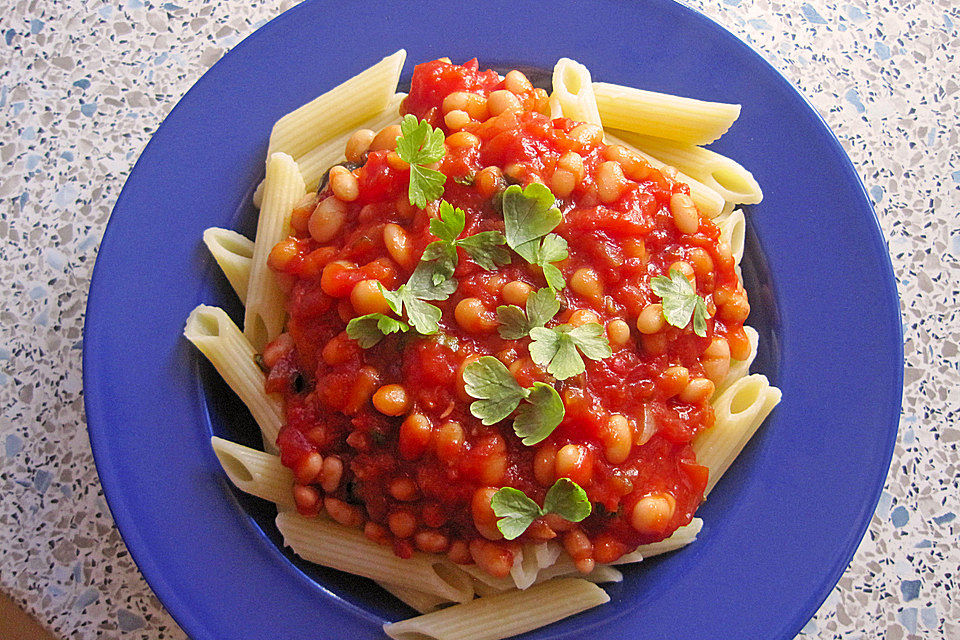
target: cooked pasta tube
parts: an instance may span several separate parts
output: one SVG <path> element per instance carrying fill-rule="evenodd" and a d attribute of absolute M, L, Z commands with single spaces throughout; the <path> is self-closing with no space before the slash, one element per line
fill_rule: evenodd
<path fill-rule="evenodd" d="M 184 334 L 208 359 L 223 379 L 245 404 L 260 427 L 265 445 L 271 452 L 276 450 L 276 437 L 284 422 L 282 402 L 276 397 L 265 392 L 265 375 L 254 360 L 256 352 L 245 336 L 222 309 L 201 304 L 192 311 L 186 323 Z"/>
<path fill-rule="evenodd" d="M 762 200 L 761 188 L 751 173 L 734 160 L 713 151 L 694 145 L 635 133 L 628 131 L 619 130 L 614 132 L 617 137 L 704 184 L 720 194 L 726 201 L 734 203 L 755 204 Z"/>
<path fill-rule="evenodd" d="M 698 145 L 713 142 L 726 132 L 740 114 L 741 105 L 703 101 L 595 81 L 593 87 L 599 112 L 604 127 L 629 131 Z"/>
<path fill-rule="evenodd" d="M 516 589 L 524 590 L 531 586 L 554 578 L 570 576 L 579 577 L 595 583 L 618 582 L 622 580 L 622 574 L 608 565 L 597 565 L 589 574 L 580 574 L 572 558 L 557 545 L 549 543 L 540 545 L 525 545 L 522 552 L 515 554 L 514 569 L 509 577 L 498 578 L 490 575 L 475 565 L 466 565 L 459 567 L 473 577 L 476 591 L 480 596 L 492 593 L 500 593 Z M 535 551 L 529 547 L 542 547 L 547 551 L 547 555 L 538 559 Z M 522 571 L 518 571 L 518 565 L 526 565 Z"/>
<path fill-rule="evenodd" d="M 345 147 L 355 130 L 350 130 L 332 138 L 307 152 L 297 160 L 307 191 L 316 191 L 323 174 L 334 165 L 345 160 L 344 153 Z M 390 125 L 400 123 L 399 106 L 406 94 L 397 92 L 382 111 L 360 124 L 357 128 L 364 129 L 370 129 L 377 132 Z"/>
<path fill-rule="evenodd" d="M 298 158 L 323 142 L 358 125 L 365 120 L 381 112 L 394 94 L 406 54 L 402 49 L 278 120 L 271 131 L 268 154 L 282 152 Z"/>
<path fill-rule="evenodd" d="M 720 229 L 720 239 L 727 243 L 730 248 L 738 269 L 743 256 L 745 245 L 746 224 L 744 215 L 742 211 L 738 209 L 733 211 L 728 215 L 719 217 L 715 221 Z"/>
<path fill-rule="evenodd" d="M 254 247 L 254 242 L 232 230 L 212 227 L 205 230 L 203 234 L 203 241 L 228 280 L 231 286 L 241 301 L 245 300 Z"/>
<path fill-rule="evenodd" d="M 414 590 L 405 586 L 395 585 L 384 582 L 377 582 L 381 587 L 418 612 L 422 614 L 437 610 L 443 605 L 452 602 L 448 599 L 443 597 Z"/>
<path fill-rule="evenodd" d="M 586 574 L 579 573 L 572 558 L 565 553 L 555 563 L 542 569 L 537 575 L 536 584 L 559 577 L 578 577 L 594 583 L 621 582 L 623 574 L 610 565 L 597 564 L 592 571 Z"/>
<path fill-rule="evenodd" d="M 466 602 L 474 597 L 471 578 L 442 557 L 416 553 L 407 560 L 394 555 L 391 547 L 380 545 L 366 538 L 360 530 L 323 520 L 307 518 L 292 512 L 278 514 L 276 525 L 284 537 L 284 544 L 292 548 L 297 555 L 311 562 L 386 583 L 399 584 L 419 592 L 442 597 L 455 602 Z"/>
<path fill-rule="evenodd" d="M 242 491 L 282 506 L 294 508 L 291 488 L 294 483 L 293 471 L 281 464 L 280 457 L 260 451 L 217 437 L 211 437 L 211 445 L 224 471 L 232 483 Z"/>
<path fill-rule="evenodd" d="M 695 541 L 703 526 L 703 521 L 695 516 L 690 523 L 677 529 L 670 537 L 657 542 L 641 545 L 635 550 L 622 556 L 611 564 L 619 565 L 639 562 L 646 558 L 651 557 L 676 550 Z"/>
<path fill-rule="evenodd" d="M 277 281 L 276 275 L 267 264 L 268 257 L 275 245 L 289 235 L 291 211 L 305 195 L 304 183 L 297 165 L 289 155 L 277 152 L 267 159 L 264 197 L 259 217 L 245 304 L 244 333 L 258 352 L 282 332 L 285 318 L 285 296 Z"/>
<path fill-rule="evenodd" d="M 704 495 L 708 494 L 763 421 L 780 399 L 780 390 L 770 385 L 766 377 L 760 374 L 752 374 L 741 378 L 735 382 L 713 401 L 715 416 L 714 426 L 697 435 L 691 443 L 699 463 L 710 469 L 709 479 Z"/>
<path fill-rule="evenodd" d="M 593 583 L 579 578 L 561 578 L 548 581 L 525 590 L 488 596 L 411 619 L 384 625 L 384 631 L 394 640 L 499 640 L 535 629 L 609 601 L 609 596 Z"/>
<path fill-rule="evenodd" d="M 550 97 L 559 105 L 564 117 L 574 120 L 600 126 L 601 122 L 590 74 L 586 66 L 568 58 L 561 58 L 555 65 L 552 77 L 553 92 Z"/>
<path fill-rule="evenodd" d="M 752 327 L 748 326 L 744 326 L 744 330 L 748 338 L 751 348 L 749 356 L 744 360 L 731 360 L 730 367 L 727 375 L 717 388 L 713 398 L 718 398 L 722 393 L 734 383 L 748 374 L 750 367 L 756 356 L 759 339 L 757 331 Z"/>
<path fill-rule="evenodd" d="M 700 213 L 709 218 L 714 218 L 723 211 L 725 202 L 722 196 L 712 189 L 683 173 L 678 171 L 675 179 L 688 185 L 690 189 L 690 194 Z M 606 144 L 619 144 L 637 153 L 655 168 L 662 169 L 668 165 L 619 138 L 609 131 L 605 131 Z"/>

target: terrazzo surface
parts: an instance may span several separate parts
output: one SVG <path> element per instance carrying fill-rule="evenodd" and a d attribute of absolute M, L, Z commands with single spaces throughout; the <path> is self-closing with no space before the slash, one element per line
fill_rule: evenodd
<path fill-rule="evenodd" d="M 153 131 L 192 83 L 231 47 L 292 3 L 286 2 L 66 2 L 14 0 L 0 15 L 0 283 L 0 587 L 62 638 L 186 638 L 140 576 L 113 523 L 102 494 L 85 429 L 81 377 L 82 326 L 87 292 L 99 241 L 124 180 Z M 960 393 L 960 160 L 960 8 L 954 0 L 780 3 L 760 0 L 690 2 L 756 48 L 809 98 L 839 137 L 873 199 L 890 250 L 901 296 L 906 360 L 903 412 L 890 474 L 868 532 L 840 582 L 797 638 L 960 638 L 960 543 L 960 466 L 958 460 Z"/>

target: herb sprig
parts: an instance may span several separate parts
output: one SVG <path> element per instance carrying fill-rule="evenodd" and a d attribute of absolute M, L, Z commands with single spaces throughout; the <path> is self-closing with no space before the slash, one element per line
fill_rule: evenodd
<path fill-rule="evenodd" d="M 543 288 L 529 294 L 525 305 L 526 311 L 515 305 L 502 305 L 497 307 L 496 313 L 500 324 L 498 331 L 501 337 L 505 339 L 519 339 L 527 336 L 533 328 L 545 326 L 548 321 L 554 317 L 560 308 L 560 303 L 555 293 L 550 288 Z"/>
<path fill-rule="evenodd" d="M 548 286 L 556 292 L 565 286 L 565 281 L 561 272 L 553 263 L 566 259 L 569 255 L 567 241 L 557 234 L 551 233 L 562 220 L 562 214 L 555 205 L 556 199 L 547 187 L 539 183 L 531 183 L 522 189 L 517 185 L 511 185 L 502 193 L 502 207 L 505 224 L 505 235 L 508 246 L 530 263 L 541 267 Z"/>
<path fill-rule="evenodd" d="M 431 127 L 429 123 L 418 119 L 413 114 L 407 114 L 400 123 L 401 134 L 396 141 L 396 150 L 401 159 L 407 162 L 410 167 L 408 194 L 410 204 L 422 209 L 431 201 L 438 199 L 443 195 L 446 176 L 441 172 L 427 166 L 438 162 L 444 157 L 444 134 L 442 130 Z"/>
<path fill-rule="evenodd" d="M 499 231 L 485 231 L 459 239 L 465 228 L 465 214 L 462 209 L 454 207 L 442 199 L 439 208 L 439 218 L 430 219 L 430 232 L 439 239 L 427 245 L 422 256 L 424 260 L 436 261 L 433 277 L 434 284 L 439 284 L 445 279 L 452 277 L 459 261 L 457 247 L 461 248 L 483 269 L 491 271 L 512 261 L 509 251 L 503 246 L 507 241 Z"/>
<path fill-rule="evenodd" d="M 358 343 L 360 347 L 366 349 L 375 346 L 387 335 L 398 332 L 405 332 L 409 330 L 409 326 L 404 322 L 381 313 L 373 313 L 351 319 L 346 326 L 347 335 Z"/>
<path fill-rule="evenodd" d="M 382 285 L 378 285 L 391 310 L 399 316 L 406 310 L 406 315 L 410 323 L 417 332 L 423 335 L 430 335 L 438 332 L 442 314 L 440 308 L 426 301 L 439 301 L 447 299 L 458 287 L 457 280 L 451 277 L 435 282 L 435 275 L 438 267 L 434 262 L 421 260 L 407 282 L 394 291 L 388 290 Z"/>
<path fill-rule="evenodd" d="M 690 282 L 683 273 L 676 269 L 670 269 L 670 277 L 662 276 L 657 276 L 651 279 L 650 283 L 652 291 L 661 298 L 663 315 L 667 323 L 678 328 L 685 328 L 693 319 L 693 327 L 695 334 L 701 337 L 706 337 L 706 320 L 708 316 L 705 300 L 697 294 Z"/>
<path fill-rule="evenodd" d="M 559 380 L 566 379 L 584 372 L 585 364 L 581 355 L 593 360 L 600 360 L 612 355 L 612 350 L 607 339 L 602 325 L 595 323 L 588 323 L 575 327 L 564 324 L 553 328 L 535 327 L 530 330 L 532 341 L 529 347 L 531 358 L 536 364 L 546 367 L 547 372 Z"/>
<path fill-rule="evenodd" d="M 535 519 L 549 513 L 554 513 L 571 522 L 580 522 L 592 513 L 592 506 L 583 488 L 569 478 L 559 478 L 546 493 L 543 509 L 522 491 L 512 487 L 503 487 L 492 496 L 491 503 L 494 513 L 498 517 L 497 526 L 506 540 L 513 540 L 521 535 Z"/>
<path fill-rule="evenodd" d="M 563 419 L 564 405 L 557 391 L 551 386 L 541 382 L 535 382 L 532 387 L 525 388 L 520 385 L 503 363 L 491 356 L 485 356 L 465 366 L 463 377 L 467 394 L 476 399 L 470 406 L 471 413 L 485 425 L 492 425 L 505 419 L 517 410 L 513 425 L 514 431 L 524 445 L 530 446 L 539 443 L 550 435 Z"/>

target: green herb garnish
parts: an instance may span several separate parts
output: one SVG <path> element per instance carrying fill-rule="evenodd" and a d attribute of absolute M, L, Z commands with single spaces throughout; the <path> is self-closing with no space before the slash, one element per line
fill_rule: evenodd
<path fill-rule="evenodd" d="M 541 267 L 549 287 L 555 291 L 562 289 L 565 285 L 562 273 L 553 263 L 568 258 L 568 249 L 566 240 L 556 234 L 550 233 L 562 221 L 562 214 L 555 205 L 556 199 L 546 186 L 538 183 L 532 183 L 522 189 L 517 185 L 511 185 L 502 194 L 502 207 L 505 224 L 505 235 L 508 246 L 530 263 Z"/>
<path fill-rule="evenodd" d="M 561 325 L 554 328 L 535 327 L 530 330 L 532 341 L 529 347 L 530 356 L 536 364 L 546 367 L 547 372 L 559 380 L 565 379 L 584 372 L 585 364 L 580 354 L 592 360 L 600 360 L 611 355 L 612 351 L 602 325 L 595 323 L 589 323 L 576 327 Z"/>
<path fill-rule="evenodd" d="M 444 155 L 444 135 L 442 130 L 432 128 L 428 122 L 419 120 L 413 114 L 407 114 L 401 122 L 401 135 L 397 139 L 396 149 L 401 159 L 410 164 L 410 172 L 408 194 L 410 204 L 423 209 L 428 203 L 439 198 L 443 195 L 446 176 L 441 172 L 426 166 L 440 161 Z"/>
<path fill-rule="evenodd" d="M 458 240 L 465 227 L 465 213 L 459 208 L 455 208 L 446 201 L 441 201 L 439 209 L 440 217 L 430 220 L 430 232 L 440 240 L 432 242 L 425 248 L 422 259 L 436 262 L 433 278 L 434 284 L 439 284 L 442 280 L 452 277 L 458 263 L 457 247 L 461 248 L 482 268 L 489 271 L 510 263 L 511 259 L 510 254 L 503 246 L 506 241 L 502 233 L 495 231 L 482 232 Z"/>
<path fill-rule="evenodd" d="M 546 494 L 543 508 L 521 491 L 512 487 L 503 487 L 494 494 L 491 500 L 491 505 L 498 519 L 497 526 L 506 540 L 513 540 L 521 535 L 535 519 L 549 513 L 554 513 L 571 522 L 579 522 L 588 517 L 593 509 L 584 489 L 568 478 L 559 478 Z"/>
<path fill-rule="evenodd" d="M 515 305 L 502 305 L 497 307 L 496 313 L 501 326 L 498 327 L 499 335 L 505 339 L 519 339 L 529 335 L 531 329 L 545 326 L 548 321 L 554 317 L 560 308 L 560 303 L 554 291 L 548 288 L 543 288 L 530 293 L 526 302 L 526 311 Z"/>
<path fill-rule="evenodd" d="M 684 328 L 689 324 L 692 316 L 694 332 L 701 337 L 706 337 L 706 320 L 708 315 L 704 299 L 697 294 L 690 282 L 678 269 L 670 269 L 670 277 L 662 276 L 656 276 L 649 281 L 652 291 L 662 299 L 663 316 L 670 325 L 680 328 Z"/>
<path fill-rule="evenodd" d="M 346 334 L 358 343 L 360 347 L 366 349 L 374 346 L 381 341 L 383 337 L 389 334 L 408 331 L 409 327 L 406 323 L 381 313 L 373 313 L 351 319 L 346 326 Z"/>
<path fill-rule="evenodd" d="M 421 260 L 407 282 L 395 291 L 391 291 L 379 284 L 380 290 L 392 311 L 400 316 L 405 311 L 410 323 L 419 334 L 426 335 L 437 333 L 442 314 L 440 308 L 425 301 L 445 300 L 457 289 L 457 281 L 452 278 L 441 279 L 438 284 L 433 283 L 439 266 L 434 262 Z"/>
<path fill-rule="evenodd" d="M 560 423 L 564 415 L 564 408 L 561 398 L 554 388 L 542 382 L 535 382 L 531 388 L 522 388 L 504 364 L 492 356 L 485 356 L 465 367 L 463 377 L 467 394 L 476 399 L 470 406 L 471 413 L 486 425 L 492 425 L 509 417 L 520 406 L 521 400 L 526 402 L 519 410 L 513 424 L 514 431 L 522 440 L 523 444 L 529 446 L 540 442 L 550 435 Z"/>

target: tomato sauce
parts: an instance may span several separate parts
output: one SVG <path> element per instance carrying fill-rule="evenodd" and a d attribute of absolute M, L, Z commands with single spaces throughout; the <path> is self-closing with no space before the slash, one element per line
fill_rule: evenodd
<path fill-rule="evenodd" d="M 471 498 L 482 488 L 516 487 L 542 505 L 564 445 L 576 445 L 579 453 L 567 476 L 584 487 L 594 512 L 577 526 L 544 518 L 517 541 L 548 539 L 577 527 L 588 536 L 598 561 L 609 562 L 640 544 L 661 540 L 690 521 L 703 498 L 708 470 L 697 463 L 690 440 L 714 421 L 708 395 L 684 402 L 676 371 L 683 367 L 688 380 L 718 378 L 704 354 L 718 340 L 736 353 L 745 341 L 742 315 L 723 307 L 733 298 L 746 300 L 728 248 L 720 242 L 718 227 L 703 217 L 695 233 L 680 233 L 669 208 L 672 196 L 690 191 L 665 173 L 602 143 L 596 132 L 568 119 L 547 117 L 545 93 L 527 86 L 514 93 L 521 109 L 474 120 L 456 145 L 444 118 L 444 100 L 454 92 L 468 92 L 485 100 L 507 82 L 473 60 L 462 66 L 439 60 L 417 66 L 402 110 L 443 129 L 449 143 L 439 169 L 447 176 L 443 199 L 467 213 L 464 235 L 505 228 L 498 195 L 508 184 L 553 183 L 564 154 L 576 153 L 583 173 L 570 193 L 556 199 L 564 219 L 555 231 L 568 242 L 569 258 L 558 264 L 567 282 L 560 312 L 551 325 L 569 321 L 581 310 L 606 327 L 619 319 L 629 324 L 630 336 L 607 359 L 588 360 L 584 374 L 556 382 L 528 357 L 529 338 L 506 340 L 494 330 L 468 331 L 456 321 L 454 311 L 459 301 L 472 296 L 493 316 L 506 282 L 523 281 L 535 290 L 546 286 L 542 274 L 514 253 L 511 265 L 485 272 L 460 249 L 456 293 L 436 304 L 443 312 L 438 335 L 394 334 L 365 350 L 345 334 L 346 322 L 359 315 L 350 298 L 356 284 L 373 279 L 393 290 L 408 279 L 426 245 L 437 239 L 428 231 L 438 203 L 419 210 L 407 201 L 409 173 L 389 150 L 370 151 L 352 172 L 360 189 L 335 237 L 321 244 L 311 237 L 305 222 L 315 204 L 332 195 L 328 185 L 295 216 L 290 258 L 277 269 L 290 289 L 288 331 L 292 344 L 270 369 L 268 390 L 284 396 L 287 422 L 278 439 L 283 463 L 297 472 L 311 453 L 338 460 L 343 471 L 298 479 L 318 500 L 297 500 L 301 513 L 317 513 L 326 503 L 334 518 L 344 511 L 373 538 L 406 557 L 416 548 L 453 554 L 460 542 L 458 561 L 469 562 L 462 545 L 482 537 Z M 506 421 L 488 427 L 472 416 L 459 374 L 468 358 L 489 355 L 500 358 L 524 387 L 538 380 L 553 384 L 566 406 L 563 421 L 545 441 L 525 447 Z M 685 261 L 710 312 L 705 337 L 667 324 L 653 334 L 639 333 L 636 324 L 641 311 L 660 300 L 651 290 L 650 279 Z M 637 527 L 632 513 L 643 497 L 666 495 L 676 506 L 654 528 Z M 385 415 L 370 402 L 373 392 L 387 384 L 401 384 L 408 400 L 401 415 Z M 602 199 L 601 164 L 620 157 L 626 174 L 616 200 Z M 629 425 L 628 455 L 612 453 L 611 417 Z M 592 274 L 592 287 L 572 286 L 578 270 Z"/>

